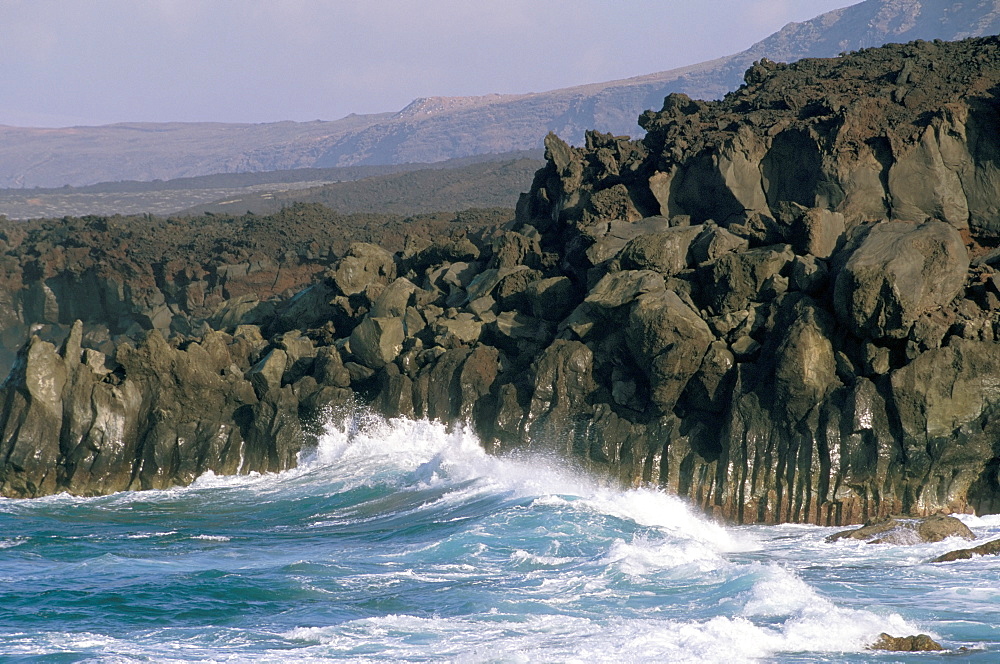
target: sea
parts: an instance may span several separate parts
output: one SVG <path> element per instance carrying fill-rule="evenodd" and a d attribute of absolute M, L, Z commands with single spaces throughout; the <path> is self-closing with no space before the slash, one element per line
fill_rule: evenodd
<path fill-rule="evenodd" d="M 294 471 L 232 477 L 206 475 L 184 488 L 86 498 L 62 495 L 32 500 L 0 499 L 0 661 L 5 662 L 720 662 L 1000 662 L 1000 556 L 931 565 L 931 558 L 969 543 L 953 541 L 911 546 L 823 540 L 838 529 L 807 525 L 725 526 L 656 488 L 619 488 L 557 459 L 527 454 L 501 457 L 486 454 L 470 430 L 427 421 L 385 420 L 359 412 L 332 422 Z M 948 649 L 943 654 L 874 652 L 866 648 L 884 631 L 896 636 L 927 633 Z M 1000 516 L 961 516 L 981 539 L 1000 537 Z"/>

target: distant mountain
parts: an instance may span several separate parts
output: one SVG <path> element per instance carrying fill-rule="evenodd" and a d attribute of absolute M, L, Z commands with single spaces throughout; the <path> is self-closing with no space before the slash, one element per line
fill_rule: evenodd
<path fill-rule="evenodd" d="M 544 165 L 543 149 L 499 153 L 489 153 L 431 163 L 349 166 L 216 174 L 167 180 L 107 182 L 78 187 L 0 189 L 0 217 L 17 220 L 70 216 L 151 214 L 161 216 L 204 211 L 231 213 L 255 212 L 259 213 L 276 212 L 294 201 L 322 203 L 345 213 L 370 212 L 408 215 L 445 210 L 462 210 L 470 208 L 514 208 L 520 193 L 529 189 L 535 171 Z"/>
<path fill-rule="evenodd" d="M 450 168 L 427 168 L 299 189 L 280 191 L 251 191 L 222 200 L 194 206 L 177 214 L 201 214 L 205 212 L 273 214 L 296 202 L 322 204 L 342 214 L 366 213 L 408 215 L 445 211 L 458 211 L 474 208 L 514 208 L 521 193 L 529 189 L 535 172 L 546 164 L 541 158 L 521 158 L 498 161 L 491 161 Z"/>
<path fill-rule="evenodd" d="M 938 39 L 951 40 L 1000 32 L 1000 0 L 868 0 L 852 6 L 835 10 L 802 23 L 793 23 L 741 53 L 691 66 L 628 79 L 531 94 L 418 99 L 398 113 L 350 116 L 334 122 L 247 124 L 193 123 L 131 124 L 55 129 L 0 128 L 0 187 L 81 185 L 100 181 L 168 179 L 222 172 L 242 172 L 294 168 L 429 162 L 477 154 L 539 148 L 546 132 L 553 131 L 571 142 L 579 142 L 586 128 L 633 136 L 640 133 L 635 120 L 643 110 L 661 107 L 663 97 L 674 91 L 700 98 L 718 98 L 741 85 L 743 72 L 755 61 L 765 57 L 782 62 L 808 57 L 829 57 L 844 52 L 891 42 Z"/>

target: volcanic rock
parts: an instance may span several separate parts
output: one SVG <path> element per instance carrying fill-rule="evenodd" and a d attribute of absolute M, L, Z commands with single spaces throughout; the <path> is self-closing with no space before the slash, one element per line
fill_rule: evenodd
<path fill-rule="evenodd" d="M 277 470 L 292 465 L 322 412 L 355 400 L 382 413 L 470 424 L 491 452 L 528 448 L 560 452 L 626 485 L 657 484 L 721 519 L 742 523 L 867 524 L 871 540 L 901 542 L 969 534 L 938 513 L 1000 512 L 1000 342 L 1000 278 L 990 257 L 998 241 L 995 125 L 1000 121 L 1000 38 L 896 45 L 788 65 L 762 61 L 748 72 L 745 87 L 714 103 L 673 95 L 642 117 L 644 140 L 590 132 L 581 148 L 547 136 L 548 161 L 504 227 L 457 228 L 385 247 L 341 240 L 342 254 L 309 245 L 293 256 L 265 233 L 270 256 L 250 250 L 264 221 L 245 220 L 246 247 L 213 240 L 218 256 L 195 263 L 143 254 L 145 262 L 93 262 L 91 245 L 119 220 L 9 227 L 1 267 L 0 336 L 16 346 L 29 323 L 50 339 L 66 339 L 62 352 L 40 337 L 28 341 L 0 394 L 0 494 L 31 497 L 65 490 L 82 494 L 190 483 L 199 473 Z M 301 231 L 301 208 L 283 213 L 290 229 Z M 87 315 L 86 324 L 69 329 L 71 311 Z"/>
<path fill-rule="evenodd" d="M 929 221 L 919 225 L 907 222 L 896 221 L 874 225 L 838 275 L 836 281 L 836 300 L 838 317 L 859 336 L 873 339 L 906 337 L 919 316 L 949 304 L 962 291 L 969 266 L 968 254 L 959 233 L 954 227 L 939 221 Z"/>

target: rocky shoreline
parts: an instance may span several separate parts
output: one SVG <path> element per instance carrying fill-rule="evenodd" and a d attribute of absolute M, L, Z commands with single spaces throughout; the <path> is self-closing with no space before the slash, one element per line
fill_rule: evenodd
<path fill-rule="evenodd" d="M 187 484 L 202 472 L 241 473 L 289 468 L 322 410 L 361 402 L 381 413 L 471 423 L 489 450 L 533 449 L 568 455 L 627 484 L 656 483 L 726 520 L 741 523 L 805 522 L 836 525 L 940 511 L 990 513 L 1000 511 L 1000 272 L 1000 219 L 999 40 L 991 38 L 951 43 L 917 42 L 785 65 L 762 61 L 747 72 L 747 85 L 716 103 L 672 95 L 640 120 L 649 133 L 641 142 L 591 132 L 580 149 L 548 136 L 546 165 L 506 226 L 416 235 L 397 248 L 357 242 L 340 251 L 312 249 L 311 259 L 288 258 L 297 276 L 278 287 L 271 270 L 233 268 L 248 286 L 196 311 L 198 274 L 141 284 L 125 278 L 86 297 L 104 303 L 145 297 L 163 315 L 131 316 L 133 339 L 99 340 L 91 328 L 117 311 L 89 312 L 92 302 L 58 295 L 66 282 L 85 284 L 107 265 L 75 274 L 48 260 L 21 265 L 0 309 L 25 326 L 81 312 L 61 348 L 36 338 L 24 345 L 0 393 L 0 495 L 29 498 L 64 491 L 86 495 Z M 178 265 L 163 261 L 151 269 L 180 276 Z M 97 251 L 82 242 L 65 253 Z M 8 238 L 7 262 L 20 249 Z"/>

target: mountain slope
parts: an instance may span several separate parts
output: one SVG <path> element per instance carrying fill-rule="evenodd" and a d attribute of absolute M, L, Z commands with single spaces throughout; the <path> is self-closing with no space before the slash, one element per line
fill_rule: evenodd
<path fill-rule="evenodd" d="M 221 172 L 434 161 L 477 154 L 538 148 L 545 133 L 552 131 L 578 144 L 586 128 L 633 136 L 641 132 L 634 121 L 643 110 L 660 107 L 664 95 L 679 91 L 696 98 L 718 98 L 742 84 L 743 72 L 757 59 L 789 61 L 807 57 L 826 57 L 888 42 L 938 39 L 951 40 L 1000 32 L 1000 0 L 947 1 L 909 0 L 868 0 L 800 23 L 793 23 L 741 53 L 696 65 L 633 78 L 531 94 L 419 99 L 396 114 L 353 116 L 334 122 L 276 123 L 257 125 L 197 124 L 137 124 L 45 130 L 0 127 L 0 186 L 52 186 L 88 184 L 101 180 L 171 178 Z"/>

